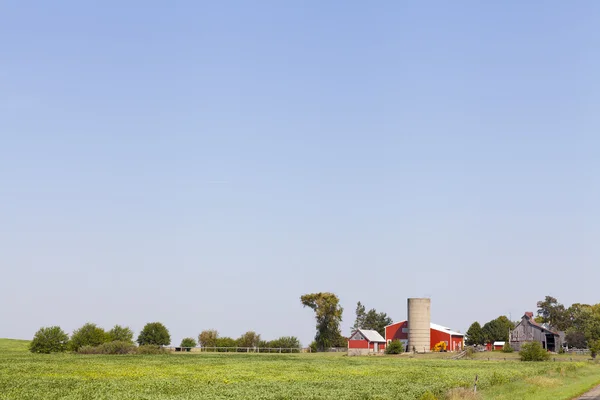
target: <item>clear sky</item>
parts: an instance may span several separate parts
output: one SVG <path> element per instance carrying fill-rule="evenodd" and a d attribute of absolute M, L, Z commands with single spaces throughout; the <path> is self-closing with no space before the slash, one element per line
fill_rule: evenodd
<path fill-rule="evenodd" d="M 595 1 L 412 1 L 257 1 L 105 1 L 101 2 L 8 0 L 0 6 L 0 337 L 30 338 L 39 327 L 58 324 L 70 332 L 89 320 L 107 328 L 117 323 L 131 326 L 137 333 L 147 321 L 161 321 L 170 329 L 174 343 L 210 327 L 232 338 L 253 329 L 269 339 L 284 335 L 297 335 L 306 346 L 314 334 L 313 312 L 302 308 L 298 297 L 310 291 L 336 292 L 345 308 L 343 333 L 348 334 L 357 300 L 398 320 L 406 318 L 406 297 L 432 297 L 432 321 L 464 331 L 475 319 L 483 323 L 505 313 L 516 319 L 549 293 L 564 303 L 599 303 L 600 179 L 600 3 Z"/>

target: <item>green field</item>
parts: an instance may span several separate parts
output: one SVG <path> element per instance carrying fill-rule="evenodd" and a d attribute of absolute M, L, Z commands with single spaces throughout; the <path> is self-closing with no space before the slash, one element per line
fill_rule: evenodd
<path fill-rule="evenodd" d="M 583 362 L 522 363 L 517 361 L 453 360 L 422 357 L 349 357 L 341 355 L 303 354 L 185 354 L 113 356 L 68 354 L 36 355 L 27 352 L 27 342 L 0 339 L 0 399 L 256 399 L 418 399 L 429 390 L 441 399 L 452 387 L 472 387 L 475 375 L 479 375 L 480 398 L 538 398 L 569 399 L 600 382 L 600 367 Z"/>

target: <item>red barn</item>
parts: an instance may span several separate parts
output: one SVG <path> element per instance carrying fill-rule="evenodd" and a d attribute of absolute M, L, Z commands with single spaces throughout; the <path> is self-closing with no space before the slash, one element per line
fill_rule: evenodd
<path fill-rule="evenodd" d="M 463 349 L 464 345 L 464 335 L 461 333 L 453 331 L 449 328 L 439 325 L 431 323 L 430 326 L 430 350 L 439 342 L 445 342 L 448 351 L 459 351 Z M 388 343 L 393 340 L 400 340 L 406 347 L 408 344 L 408 321 L 400 321 L 385 328 L 386 343 Z"/>
<path fill-rule="evenodd" d="M 386 345 L 386 341 L 377 331 L 373 330 L 358 329 L 351 335 L 348 341 L 348 350 L 353 349 L 362 350 L 363 353 L 372 352 L 379 352 L 384 350 Z"/>

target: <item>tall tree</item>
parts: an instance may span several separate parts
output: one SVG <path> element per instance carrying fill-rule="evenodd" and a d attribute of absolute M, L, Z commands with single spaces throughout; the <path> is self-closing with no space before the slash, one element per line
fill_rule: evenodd
<path fill-rule="evenodd" d="M 301 302 L 303 306 L 311 308 L 315 313 L 317 332 L 315 338 L 318 350 L 322 351 L 331 347 L 338 341 L 341 336 L 340 329 L 340 324 L 342 320 L 343 309 L 339 304 L 339 299 L 335 294 L 326 292 L 307 294 L 301 296 Z"/>
<path fill-rule="evenodd" d="M 484 333 L 482 328 L 478 321 L 472 323 L 466 333 L 466 341 L 465 341 L 467 345 L 483 345 L 485 341 Z"/>
<path fill-rule="evenodd" d="M 537 311 L 538 316 L 541 317 L 542 322 L 548 324 L 555 329 L 560 330 L 565 330 L 568 326 L 568 314 L 563 304 L 558 303 L 557 299 L 551 296 L 546 296 L 544 300 L 537 303 L 538 310 Z"/>
<path fill-rule="evenodd" d="M 355 331 L 357 329 L 364 329 L 375 330 L 379 332 L 382 336 L 385 336 L 385 327 L 392 324 L 393 320 L 383 312 L 378 312 L 374 309 L 370 309 L 367 313 L 364 305 L 358 301 L 356 311 L 356 317 L 354 326 L 352 327 L 352 331 Z"/>
<path fill-rule="evenodd" d="M 360 301 L 357 303 L 356 312 L 355 310 L 356 315 L 355 322 L 351 329 L 352 329 L 353 333 L 355 330 L 363 328 L 364 323 L 366 316 L 366 309 L 364 305 L 362 305 Z"/>

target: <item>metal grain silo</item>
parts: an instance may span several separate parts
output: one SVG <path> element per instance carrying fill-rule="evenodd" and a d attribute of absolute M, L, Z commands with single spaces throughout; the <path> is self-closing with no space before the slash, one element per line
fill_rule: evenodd
<path fill-rule="evenodd" d="M 431 300 L 428 298 L 408 298 L 408 350 L 411 351 L 415 350 L 417 352 L 430 352 L 430 310 Z"/>

